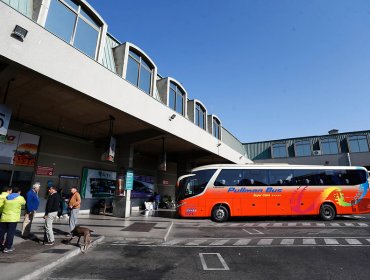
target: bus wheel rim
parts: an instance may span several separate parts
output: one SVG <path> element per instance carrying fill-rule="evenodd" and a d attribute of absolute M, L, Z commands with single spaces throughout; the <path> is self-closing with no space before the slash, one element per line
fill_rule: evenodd
<path fill-rule="evenodd" d="M 223 210 L 219 209 L 218 209 L 216 213 L 217 218 L 221 219 L 222 218 L 226 215 L 225 214 Z"/>

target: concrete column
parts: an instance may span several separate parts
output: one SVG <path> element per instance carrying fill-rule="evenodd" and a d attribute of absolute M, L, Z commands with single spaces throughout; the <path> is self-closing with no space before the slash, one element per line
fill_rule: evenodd
<path fill-rule="evenodd" d="M 123 170 L 125 175 L 128 168 L 133 168 L 133 163 L 134 147 L 130 144 L 126 144 L 122 143 L 117 161 L 118 170 L 118 174 Z M 119 217 L 124 217 L 126 218 L 130 217 L 131 209 L 131 189 L 126 191 L 125 199 L 122 197 L 116 197 L 114 200 L 113 211 L 113 215 Z"/>

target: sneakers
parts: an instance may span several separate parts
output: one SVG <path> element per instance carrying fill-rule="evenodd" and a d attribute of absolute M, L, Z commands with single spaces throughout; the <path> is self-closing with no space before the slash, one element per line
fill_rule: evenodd
<path fill-rule="evenodd" d="M 9 248 L 11 249 L 7 248 L 4 248 L 3 251 L 3 253 L 9 253 L 15 250 L 14 248 Z"/>
<path fill-rule="evenodd" d="M 46 246 L 50 246 L 54 245 L 54 242 L 53 241 L 49 242 L 45 242 L 42 244 Z"/>

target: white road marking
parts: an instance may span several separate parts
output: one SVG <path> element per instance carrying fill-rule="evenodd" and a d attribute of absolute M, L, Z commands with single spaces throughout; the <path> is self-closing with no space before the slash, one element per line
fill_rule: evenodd
<path fill-rule="evenodd" d="M 339 245 L 339 242 L 335 239 L 330 238 L 329 240 L 329 238 L 325 238 L 324 240 L 327 245 Z"/>
<path fill-rule="evenodd" d="M 250 243 L 251 239 L 239 239 L 238 241 L 233 244 L 233 246 L 239 246 L 248 245 Z"/>
<path fill-rule="evenodd" d="M 303 239 L 303 245 L 315 245 L 316 244 L 316 240 L 311 238 L 305 239 L 307 238 Z"/>
<path fill-rule="evenodd" d="M 346 240 L 348 244 L 353 245 L 362 245 L 362 244 L 359 240 L 355 239 L 344 239 Z"/>
<path fill-rule="evenodd" d="M 327 225 L 324 223 L 316 223 L 316 226 L 319 227 L 324 227 Z"/>
<path fill-rule="evenodd" d="M 311 223 L 302 223 L 302 226 L 311 226 Z"/>
<path fill-rule="evenodd" d="M 352 223 L 344 223 L 345 226 L 351 226 L 351 227 L 355 225 Z"/>
<path fill-rule="evenodd" d="M 296 226 L 298 224 L 296 223 L 288 223 L 288 226 Z"/>
<path fill-rule="evenodd" d="M 257 234 L 259 235 L 263 235 L 264 233 L 256 229 L 249 229 L 251 230 L 241 229 L 251 235 Z"/>
<path fill-rule="evenodd" d="M 331 224 L 329 225 L 335 227 L 333 226 L 337 227 L 340 227 L 340 224 L 336 223 L 329 223 Z"/>
<path fill-rule="evenodd" d="M 281 223 L 274 223 L 273 226 L 276 227 L 280 227 L 284 225 Z"/>
<path fill-rule="evenodd" d="M 189 242 L 185 244 L 189 246 L 200 245 L 202 243 L 206 242 L 208 240 L 206 239 L 196 239 L 190 242 Z"/>
<path fill-rule="evenodd" d="M 220 254 L 221 253 L 199 253 L 199 254 L 203 268 L 203 270 L 230 270 L 228 266 L 225 261 Z M 218 258 L 223 267 L 224 268 L 218 268 L 220 267 L 214 268 L 208 267 L 205 260 L 204 255 L 216 255 Z"/>
<path fill-rule="evenodd" d="M 218 240 L 213 242 L 208 245 L 212 246 L 218 246 L 223 245 L 229 241 L 229 239 L 224 239 L 222 240 Z"/>
<path fill-rule="evenodd" d="M 256 244 L 259 245 L 271 245 L 271 243 L 272 243 L 274 239 L 262 239 Z"/>
<path fill-rule="evenodd" d="M 369 225 L 365 223 L 359 223 L 357 224 L 361 227 L 368 227 Z"/>
<path fill-rule="evenodd" d="M 173 245 L 181 242 L 182 241 L 184 240 L 182 239 L 173 239 L 173 240 L 165 242 L 164 244 L 169 245 Z"/>
<path fill-rule="evenodd" d="M 282 239 L 280 243 L 282 245 L 293 245 L 294 243 L 294 239 Z"/>
<path fill-rule="evenodd" d="M 370 239 L 365 239 L 369 242 L 370 242 Z"/>

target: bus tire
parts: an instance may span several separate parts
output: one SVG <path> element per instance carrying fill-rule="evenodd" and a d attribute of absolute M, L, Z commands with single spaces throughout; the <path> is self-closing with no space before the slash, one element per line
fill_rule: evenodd
<path fill-rule="evenodd" d="M 336 211 L 334 207 L 332 205 L 328 204 L 323 204 L 320 208 L 320 215 L 321 219 L 325 221 L 329 221 L 333 220 L 336 216 Z"/>
<path fill-rule="evenodd" d="M 224 206 L 220 205 L 216 205 L 212 210 L 212 219 L 213 221 L 221 223 L 227 221 L 227 220 L 229 217 L 229 213 L 228 209 Z"/>

